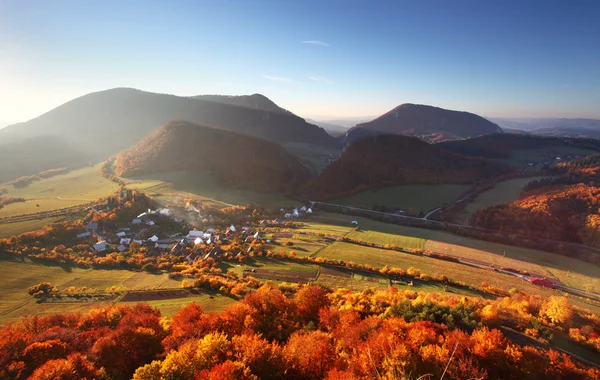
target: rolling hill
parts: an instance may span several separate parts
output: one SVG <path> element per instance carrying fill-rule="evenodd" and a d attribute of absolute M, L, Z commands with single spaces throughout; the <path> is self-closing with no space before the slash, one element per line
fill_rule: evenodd
<path fill-rule="evenodd" d="M 300 160 L 275 143 L 237 133 L 209 128 L 182 121 L 168 123 L 138 143 L 118 154 L 116 158 L 115 171 L 118 175 L 125 177 L 177 171 L 185 171 L 198 174 L 209 173 L 217 177 L 220 183 L 227 187 L 266 192 L 288 193 L 310 180 L 310 173 Z"/>
<path fill-rule="evenodd" d="M 486 134 L 503 132 L 499 126 L 490 121 L 472 113 L 448 110 L 427 105 L 407 104 L 402 104 L 383 115 L 369 122 L 359 124 L 349 130 L 342 139 L 345 144 L 349 144 L 365 136 L 398 134 L 415 136 L 431 142 L 471 137 Z"/>
<path fill-rule="evenodd" d="M 58 140 L 47 141 L 47 149 L 59 149 L 56 141 L 76 147 L 86 152 L 86 157 L 74 156 L 71 167 L 87 163 L 90 157 L 100 161 L 135 143 L 152 131 L 171 120 L 184 120 L 218 129 L 228 130 L 262 138 L 282 144 L 291 143 L 302 143 L 313 146 L 337 146 L 336 141 L 322 129 L 289 112 L 284 111 L 265 97 L 258 95 L 243 97 L 217 97 L 213 96 L 196 98 L 152 93 L 126 88 L 119 88 L 89 94 L 66 103 L 28 122 L 11 125 L 0 130 L 0 145 L 21 142 L 30 138 L 43 138 L 47 136 L 55 136 Z M 36 174 L 45 165 L 43 159 L 32 159 L 28 165 L 22 165 L 18 176 Z M 11 157 L 6 154 L 4 149 L 0 149 L 0 161 L 10 161 Z M 30 149 L 22 152 L 33 157 L 39 157 L 34 149 Z M 13 176 L 0 171 L 0 177 L 7 178 Z"/>
<path fill-rule="evenodd" d="M 344 196 L 368 189 L 406 184 L 426 184 L 471 183 L 478 180 L 508 173 L 511 169 L 506 165 L 482 159 L 465 157 L 445 150 L 436 145 L 432 145 L 414 137 L 395 135 L 365 137 L 345 149 L 341 157 L 326 168 L 311 184 L 310 192 L 318 199 L 328 199 Z"/>

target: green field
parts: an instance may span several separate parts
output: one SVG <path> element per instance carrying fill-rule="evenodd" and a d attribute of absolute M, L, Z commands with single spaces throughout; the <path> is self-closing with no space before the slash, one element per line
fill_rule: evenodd
<path fill-rule="evenodd" d="M 181 195 L 187 197 L 195 198 L 204 202 L 211 203 L 218 205 L 245 205 L 250 203 L 258 205 L 272 206 L 289 205 L 297 205 L 299 204 L 281 195 L 260 193 L 246 190 L 229 189 L 220 186 L 214 175 L 186 172 L 180 172 L 182 171 L 141 176 L 124 180 L 128 187 L 140 189 L 158 200 L 167 200 L 171 199 L 173 195 Z"/>
<path fill-rule="evenodd" d="M 100 164 L 92 167 L 87 167 L 64 174 L 34 182 L 25 188 L 17 189 L 10 185 L 4 187 L 9 191 L 5 196 L 26 198 L 26 202 L 10 204 L 0 210 L 0 218 L 49 211 L 84 204 L 112 194 L 118 188 L 116 184 L 102 177 L 99 172 Z"/>
<path fill-rule="evenodd" d="M 469 217 L 473 215 L 476 211 L 495 205 L 503 204 L 512 202 L 518 198 L 523 189 L 529 182 L 543 178 L 544 177 L 529 177 L 527 178 L 518 178 L 500 182 L 496 184 L 493 188 L 483 192 L 476 197 L 473 201 L 466 206 L 466 211 Z"/>
<path fill-rule="evenodd" d="M 553 276 L 569 286 L 589 291 L 600 292 L 600 266 L 565 256 L 542 251 L 489 242 L 467 238 L 441 231 L 408 227 L 379 222 L 364 218 L 335 214 L 323 213 L 312 218 L 312 222 L 303 229 L 308 232 L 318 232 L 329 231 L 336 232 L 337 236 L 345 236 L 381 244 L 395 244 L 405 248 L 423 248 L 428 250 L 450 254 L 469 259 L 479 260 L 494 265 L 516 268 L 547 276 Z M 363 232 L 355 231 L 350 224 L 350 220 L 357 220 Z M 421 258 L 436 265 L 442 265 L 443 261 L 427 258 Z M 319 256 L 325 256 L 333 252 L 327 249 L 319 250 Z M 446 276 L 459 280 L 464 280 L 460 273 L 455 274 L 459 277 Z M 485 271 L 488 277 L 499 274 L 489 271 Z M 366 262 L 372 265 L 377 266 L 374 262 Z"/>
<path fill-rule="evenodd" d="M 353 195 L 333 200 L 332 203 L 339 204 L 367 209 L 372 209 L 375 205 L 399 208 L 411 211 L 418 215 L 421 211 L 425 212 L 453 201 L 457 199 L 468 187 L 467 185 L 453 184 L 447 184 L 445 185 L 406 185 L 383 188 L 364 191 Z"/>
<path fill-rule="evenodd" d="M 47 218 L 29 220 L 20 222 L 8 223 L 0 223 L 0 238 L 8 237 L 30 231 L 38 230 L 47 225 L 62 219 L 57 217 Z"/>
<path fill-rule="evenodd" d="M 109 287 L 114 286 L 121 288 L 141 290 L 161 287 L 178 288 L 182 282 L 169 279 L 166 274 L 155 275 L 144 272 L 135 272 L 124 270 L 98 270 L 74 268 L 64 269 L 60 267 L 40 265 L 28 262 L 22 263 L 7 261 L 0 261 L 0 295 L 0 324 L 10 321 L 18 320 L 22 315 L 44 315 L 69 312 L 86 312 L 92 308 L 109 306 L 113 301 L 45 303 L 37 304 L 35 299 L 26 292 L 28 288 L 43 281 L 49 282 L 62 290 L 71 286 L 93 288 L 102 291 Z M 215 295 L 211 298 L 205 294 L 185 298 L 150 301 L 148 303 L 159 308 L 168 315 L 172 315 L 183 305 L 193 302 L 201 303 L 207 311 L 216 310 L 234 302 L 232 299 Z"/>

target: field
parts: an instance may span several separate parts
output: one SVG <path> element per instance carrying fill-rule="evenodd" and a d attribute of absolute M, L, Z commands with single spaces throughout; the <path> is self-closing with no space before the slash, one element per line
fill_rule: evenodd
<path fill-rule="evenodd" d="M 412 211 L 418 215 L 421 211 L 425 212 L 455 200 L 469 187 L 467 185 L 451 184 L 445 185 L 405 185 L 364 191 L 353 195 L 333 200 L 332 203 L 368 209 L 372 209 L 376 205 L 398 208 Z"/>
<path fill-rule="evenodd" d="M 213 175 L 207 174 L 183 172 L 173 172 L 136 177 L 124 180 L 128 187 L 140 189 L 157 200 L 168 200 L 175 196 L 180 195 L 186 197 L 195 198 L 204 202 L 211 203 L 217 205 L 245 205 L 249 203 L 266 206 L 281 205 L 296 205 L 297 203 L 280 195 L 274 194 L 267 194 L 250 191 L 224 188 L 218 184 L 217 180 Z"/>
<path fill-rule="evenodd" d="M 381 244 L 396 244 L 404 248 L 421 248 L 486 262 L 495 265 L 522 269 L 532 272 L 556 277 L 566 285 L 590 291 L 600 292 L 600 266 L 564 256 L 542 251 L 476 240 L 440 231 L 408 227 L 383 223 L 364 218 L 324 213 L 314 217 L 303 230 L 307 232 L 327 232 L 337 236 L 345 236 Z M 447 263 L 446 262 L 425 257 L 420 262 L 425 273 L 432 274 L 424 268 L 438 267 Z M 343 250 L 332 248 L 339 242 L 318 252 L 318 256 L 343 255 Z M 474 278 L 485 278 L 475 285 L 478 285 L 488 277 L 508 277 L 499 273 L 477 269 L 477 273 L 484 273 Z M 357 257 L 343 259 L 356 261 L 368 259 L 361 247 L 353 245 L 352 252 L 357 252 Z M 409 263 L 420 257 L 410 256 L 403 259 L 403 264 L 396 264 L 405 268 L 409 266 L 418 267 Z M 449 277 L 467 282 L 463 277 L 462 270 L 458 268 L 454 278 L 447 273 L 442 273 Z M 350 220 L 357 220 L 363 231 L 356 231 L 350 225 Z M 516 279 L 509 277 L 508 284 L 504 279 L 500 282 L 508 285 Z M 391 257 L 387 254 L 376 256 L 379 260 Z M 384 260 L 380 263 L 391 265 L 393 264 Z M 376 266 L 376 262 L 364 262 Z"/>
<path fill-rule="evenodd" d="M 0 210 L 0 218 L 49 211 L 87 203 L 111 194 L 118 188 L 116 184 L 102 177 L 99 172 L 100 164 L 72 171 L 68 173 L 34 182 L 22 189 L 16 189 L 11 184 L 4 187 L 9 191 L 6 196 L 26 198 L 26 202 L 10 204 Z"/>
<path fill-rule="evenodd" d="M 473 215 L 476 211 L 495 205 L 509 203 L 517 199 L 523 189 L 529 182 L 543 178 L 544 177 L 530 177 L 526 178 L 518 178 L 500 182 L 496 184 L 493 188 L 483 192 L 476 197 L 473 201 L 466 206 L 466 211 L 469 217 Z"/>
<path fill-rule="evenodd" d="M 0 223 L 0 238 L 8 237 L 26 232 L 40 229 L 45 226 L 54 222 L 55 222 L 61 219 L 57 217 L 55 218 L 45 218 L 29 220 L 20 222 L 8 223 Z"/>
<path fill-rule="evenodd" d="M 45 315 L 66 312 L 85 312 L 96 307 L 105 307 L 110 305 L 112 301 L 69 302 L 37 304 L 35 299 L 26 292 L 29 287 L 43 281 L 49 282 L 62 289 L 72 286 L 94 288 L 100 291 L 112 286 L 128 289 L 151 289 L 155 287 L 178 288 L 181 282 L 169 279 L 166 274 L 155 275 L 143 272 L 135 272 L 123 270 L 98 270 L 74 268 L 64 269 L 60 267 L 40 265 L 28 262 L 22 263 L 3 261 L 0 264 L 0 276 L 3 280 L 0 284 L 1 301 L 0 306 L 0 324 L 18 319 L 23 315 Z M 164 297 L 147 302 L 157 307 L 167 315 L 172 315 L 183 305 L 195 302 L 202 304 L 206 311 L 217 310 L 235 301 L 231 299 L 217 295 L 191 294 L 187 297 L 174 299 Z M 136 302 L 124 302 L 133 304 Z"/>

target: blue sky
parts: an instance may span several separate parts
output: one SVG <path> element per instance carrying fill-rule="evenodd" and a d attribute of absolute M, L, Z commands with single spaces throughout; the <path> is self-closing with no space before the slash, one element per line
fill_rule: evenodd
<path fill-rule="evenodd" d="M 72 1 L 0 0 L 0 122 L 24 121 L 85 93 L 116 87 L 132 87 L 150 91 L 181 95 L 261 93 L 303 117 L 332 117 L 378 115 L 404 102 L 422 103 L 498 117 L 600 117 L 600 1 L 514 1 L 318 1 L 202 1 Z"/>

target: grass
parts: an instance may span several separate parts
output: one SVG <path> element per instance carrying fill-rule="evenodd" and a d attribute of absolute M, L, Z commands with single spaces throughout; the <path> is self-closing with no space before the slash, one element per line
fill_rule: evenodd
<path fill-rule="evenodd" d="M 38 230 L 47 225 L 56 222 L 62 218 L 56 217 L 49 218 L 44 218 L 11 223 L 0 223 L 0 238 L 8 237 L 30 231 Z"/>
<path fill-rule="evenodd" d="M 135 272 L 124 270 L 99 270 L 75 268 L 67 269 L 55 266 L 49 266 L 25 262 L 1 261 L 0 266 L 0 276 L 3 280 L 0 284 L 0 293 L 2 297 L 0 304 L 0 324 L 16 320 L 25 315 L 47 315 L 56 313 L 77 312 L 86 312 L 97 307 L 105 307 L 110 305 L 111 301 L 98 301 L 74 303 L 47 303 L 37 304 L 35 299 L 26 292 L 28 288 L 43 281 L 49 282 L 63 290 L 69 286 L 95 288 L 101 291 L 111 286 L 122 287 L 128 289 L 150 289 L 154 287 L 179 287 L 180 281 L 170 280 L 166 274 L 151 274 L 144 272 Z M 182 306 L 195 301 L 205 306 L 205 311 L 218 310 L 234 302 L 228 298 L 215 295 L 212 299 L 207 295 L 196 295 L 188 298 L 150 301 L 148 303 L 159 308 L 169 316 L 175 313 Z"/>
<path fill-rule="evenodd" d="M 543 178 L 544 177 L 531 177 L 527 178 L 518 178 L 500 182 L 496 184 L 493 188 L 483 192 L 476 197 L 473 202 L 469 203 L 466 207 L 466 211 L 469 217 L 479 210 L 495 205 L 513 202 L 518 198 L 523 189 L 529 182 Z"/>
<path fill-rule="evenodd" d="M 453 184 L 448 184 L 444 185 L 406 185 L 382 188 L 364 191 L 353 195 L 333 200 L 332 203 L 368 209 L 372 209 L 376 205 L 383 205 L 389 207 L 401 208 L 406 210 L 410 210 L 415 214 L 424 213 L 430 210 L 456 200 L 468 187 L 467 185 Z"/>
<path fill-rule="evenodd" d="M 200 304 L 205 313 L 220 312 L 225 308 L 235 303 L 235 299 L 218 294 L 201 294 L 184 298 L 144 302 L 151 306 L 156 307 L 161 311 L 163 317 L 167 317 L 169 318 L 176 314 L 181 308 L 192 303 Z M 129 304 L 134 305 L 135 303 L 124 302 L 120 304 Z"/>
<path fill-rule="evenodd" d="M 364 218 L 335 214 L 322 213 L 313 217 L 313 221 L 303 228 L 307 231 L 326 231 L 337 231 L 339 236 L 345 235 L 351 237 L 380 244 L 396 244 L 405 248 L 421 248 L 487 262 L 496 265 L 521 269 L 549 276 L 554 276 L 567 285 L 577 288 L 600 293 L 600 266 L 565 256 L 542 251 L 483 241 L 459 236 L 442 231 L 416 228 L 383 223 Z M 357 220 L 364 232 L 355 231 L 350 225 L 350 220 Z M 445 273 L 448 277 L 458 280 L 464 280 L 459 272 L 453 277 Z M 319 256 L 332 252 L 325 249 L 319 252 Z M 438 260 L 427 258 L 422 258 L 439 264 L 443 262 Z M 485 271 L 490 275 L 496 272 Z"/>
<path fill-rule="evenodd" d="M 125 179 L 128 187 L 140 189 L 149 195 L 160 200 L 168 200 L 177 195 L 193 198 L 218 206 L 239 205 L 253 204 L 267 206 L 290 205 L 297 205 L 297 203 L 281 195 L 261 193 L 251 191 L 225 188 L 221 186 L 213 175 L 208 174 L 184 172 L 175 172 L 156 174 Z"/>
<path fill-rule="evenodd" d="M 102 177 L 99 172 L 100 164 L 95 166 L 80 169 L 64 174 L 34 182 L 22 189 L 16 189 L 11 185 L 5 186 L 8 191 L 6 196 L 26 198 L 26 202 L 13 203 L 0 209 L 0 218 L 49 211 L 84 204 L 112 194 L 118 188 L 116 184 Z"/>

